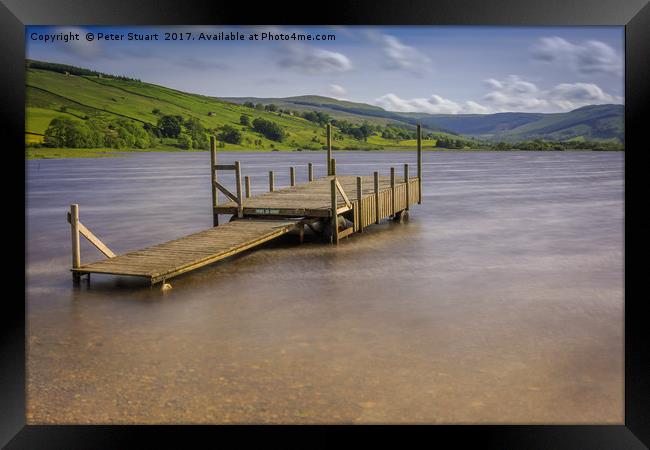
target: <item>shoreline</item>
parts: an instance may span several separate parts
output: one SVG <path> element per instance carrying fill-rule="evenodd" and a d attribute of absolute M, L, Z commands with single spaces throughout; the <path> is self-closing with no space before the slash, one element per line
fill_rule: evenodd
<path fill-rule="evenodd" d="M 60 159 L 125 157 L 131 154 L 154 153 L 208 153 L 208 150 L 185 150 L 161 147 L 149 149 L 119 149 L 97 148 L 87 149 L 67 148 L 25 147 L 25 160 Z M 507 150 L 481 149 L 463 149 L 423 148 L 423 152 L 456 153 L 498 153 L 521 152 L 592 152 L 625 152 L 625 150 L 603 150 L 581 149 L 555 150 L 521 150 L 517 149 Z M 270 153 L 274 152 L 283 153 L 293 152 L 302 153 L 316 153 L 325 152 L 325 150 L 307 150 L 285 149 L 280 150 L 264 149 L 222 149 L 221 152 L 262 153 Z M 400 148 L 374 149 L 359 149 L 333 150 L 337 152 L 371 152 L 375 153 L 392 152 L 413 152 L 416 148 Z"/>

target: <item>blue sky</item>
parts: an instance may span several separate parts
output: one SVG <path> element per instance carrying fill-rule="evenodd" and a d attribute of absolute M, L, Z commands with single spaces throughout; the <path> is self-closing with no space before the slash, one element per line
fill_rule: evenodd
<path fill-rule="evenodd" d="M 508 111 L 544 112 L 567 111 L 588 104 L 623 103 L 624 93 L 624 27 L 481 27 L 459 26 L 366 27 L 346 26 L 320 27 L 220 27 L 216 26 L 150 27 L 55 27 L 33 26 L 26 29 L 27 58 L 82 66 L 104 72 L 124 75 L 185 91 L 220 97 L 234 96 L 279 97 L 314 94 L 377 105 L 389 110 L 437 113 L 488 113 Z M 237 31 L 248 37 L 252 33 L 334 34 L 336 40 L 301 42 L 288 40 L 260 41 L 199 41 L 199 33 L 213 33 Z M 160 41 L 86 41 L 87 32 L 159 34 Z M 38 36 L 78 32 L 81 40 L 73 42 L 43 42 Z M 191 32 L 195 40 L 163 41 L 164 32 Z"/>

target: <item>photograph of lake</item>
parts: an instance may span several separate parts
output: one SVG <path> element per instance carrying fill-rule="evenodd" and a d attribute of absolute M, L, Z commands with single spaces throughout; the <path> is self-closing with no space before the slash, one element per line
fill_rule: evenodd
<path fill-rule="evenodd" d="M 624 424 L 624 231 L 625 227 L 624 36 L 622 27 L 316 26 L 239 27 L 227 26 L 30 26 L 26 28 L 25 229 L 27 424 Z"/>

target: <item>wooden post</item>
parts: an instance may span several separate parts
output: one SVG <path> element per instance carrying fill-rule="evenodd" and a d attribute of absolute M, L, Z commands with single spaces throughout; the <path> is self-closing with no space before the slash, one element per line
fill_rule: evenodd
<path fill-rule="evenodd" d="M 313 181 L 313 165 L 312 163 L 308 163 L 308 181 L 311 182 Z"/>
<path fill-rule="evenodd" d="M 246 198 L 250 198 L 251 196 L 251 191 L 250 178 L 249 176 L 245 176 L 245 196 Z"/>
<path fill-rule="evenodd" d="M 337 195 L 336 178 L 331 179 L 331 205 L 332 213 L 331 224 L 332 230 L 331 243 L 338 245 L 339 240 L 338 231 L 338 225 L 337 202 Z"/>
<path fill-rule="evenodd" d="M 327 165 L 328 175 L 336 175 L 331 173 L 331 164 L 332 154 L 331 133 L 331 124 L 328 123 L 326 128 L 327 132 Z"/>
<path fill-rule="evenodd" d="M 218 226 L 218 215 L 215 211 L 215 209 L 218 205 L 218 193 L 216 185 L 217 177 L 215 166 L 217 161 L 216 146 L 215 140 L 214 136 L 210 136 L 210 143 L 211 165 L 212 198 L 213 216 L 213 226 Z"/>
<path fill-rule="evenodd" d="M 363 231 L 363 219 L 362 198 L 363 186 L 362 177 L 357 177 L 357 200 L 358 222 L 358 231 L 361 232 Z"/>
<path fill-rule="evenodd" d="M 290 167 L 290 184 L 292 187 L 295 186 L 296 182 L 295 169 L 295 167 Z"/>
<path fill-rule="evenodd" d="M 375 223 L 378 224 L 380 223 L 380 212 L 379 208 L 380 204 L 379 199 L 379 174 L 376 170 L 373 175 L 374 175 L 374 184 L 375 200 L 376 218 Z"/>
<path fill-rule="evenodd" d="M 241 169 L 241 165 L 239 161 L 235 161 L 234 166 L 235 164 L 235 171 L 236 193 L 238 201 L 238 212 L 237 214 L 239 218 L 243 218 L 243 207 L 242 188 Z"/>
<path fill-rule="evenodd" d="M 391 166 L 390 173 L 391 195 L 391 216 L 394 218 L 396 212 L 395 199 L 395 168 Z"/>
<path fill-rule="evenodd" d="M 78 268 L 81 266 L 80 259 L 80 243 L 79 220 L 79 208 L 78 204 L 70 204 L 70 221 L 71 227 L 72 249 L 72 268 Z M 79 281 L 79 274 L 73 273 L 73 281 Z"/>
<path fill-rule="evenodd" d="M 419 123 L 417 126 L 417 162 L 418 168 L 417 166 L 418 186 L 418 204 L 422 204 L 422 149 L 421 130 L 421 126 Z"/>
<path fill-rule="evenodd" d="M 330 175 L 335 176 L 336 176 L 336 161 L 333 157 L 330 162 L 331 163 L 330 174 Z"/>
<path fill-rule="evenodd" d="M 409 166 L 408 164 L 404 164 L 404 175 L 406 195 L 406 210 L 409 210 L 410 201 L 409 170 Z"/>
<path fill-rule="evenodd" d="M 269 171 L 269 192 L 273 192 L 274 190 L 274 173 L 273 171 Z"/>

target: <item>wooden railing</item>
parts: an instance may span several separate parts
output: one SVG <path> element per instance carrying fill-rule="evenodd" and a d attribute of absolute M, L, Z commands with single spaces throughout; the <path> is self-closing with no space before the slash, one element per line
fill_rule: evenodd
<path fill-rule="evenodd" d="M 70 204 L 70 212 L 67 213 L 67 220 L 71 226 L 72 252 L 72 268 L 79 268 L 81 265 L 80 242 L 80 236 L 83 236 L 103 254 L 108 258 L 112 258 L 116 256 L 114 252 L 107 246 L 94 234 L 85 226 L 79 220 L 79 204 Z M 79 274 L 73 274 L 73 281 L 79 281 Z"/>
<path fill-rule="evenodd" d="M 391 187 L 379 190 L 378 174 L 376 173 L 375 193 L 363 195 L 363 184 L 362 177 L 357 177 L 357 196 L 355 200 L 350 201 L 337 179 L 333 178 L 331 182 L 331 196 L 332 208 L 331 228 L 336 231 L 332 233 L 332 242 L 337 244 L 339 239 L 347 236 L 353 232 L 360 232 L 371 224 L 378 223 L 383 219 L 391 217 L 395 219 L 400 218 L 404 211 L 408 211 L 409 206 L 420 202 L 419 189 L 419 180 L 416 176 L 405 181 L 391 183 Z M 338 226 L 338 216 L 352 210 L 353 226 L 340 230 Z M 346 204 L 339 207 L 338 201 L 339 193 Z M 408 175 L 408 168 L 405 164 L 405 174 Z"/>

